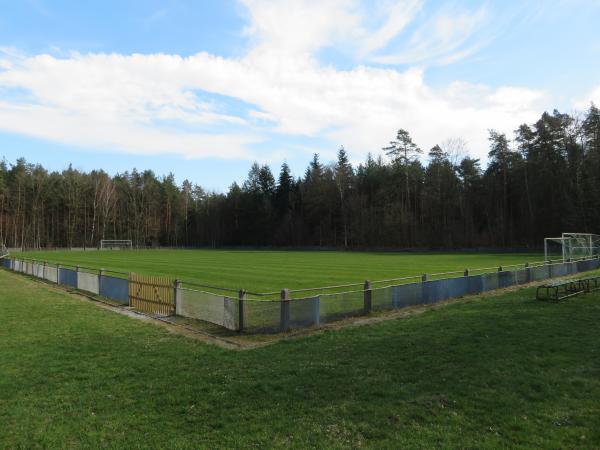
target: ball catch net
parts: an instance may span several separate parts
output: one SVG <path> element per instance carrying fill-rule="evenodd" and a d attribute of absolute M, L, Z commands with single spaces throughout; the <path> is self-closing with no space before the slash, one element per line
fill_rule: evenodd
<path fill-rule="evenodd" d="M 544 242 L 545 260 L 561 260 L 564 262 L 571 260 L 575 260 L 596 257 L 600 256 L 600 235 L 588 233 L 562 233 L 561 237 L 545 238 Z"/>

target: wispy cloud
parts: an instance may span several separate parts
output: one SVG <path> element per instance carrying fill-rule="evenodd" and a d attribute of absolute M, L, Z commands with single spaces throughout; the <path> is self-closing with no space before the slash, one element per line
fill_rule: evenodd
<path fill-rule="evenodd" d="M 367 33 L 364 4 L 357 1 L 327 0 L 299 0 L 293 3 L 270 0 L 244 0 L 251 20 L 245 32 L 254 44 L 242 58 L 226 58 L 202 52 L 189 57 L 165 54 L 116 54 L 23 55 L 11 50 L 0 55 L 0 129 L 88 148 L 117 149 L 134 154 L 175 154 L 190 158 L 255 158 L 257 145 L 276 136 L 283 140 L 300 136 L 349 146 L 357 156 L 376 150 L 402 127 L 409 129 L 422 146 L 431 146 L 452 136 L 463 136 L 477 152 L 485 154 L 487 128 L 510 131 L 520 122 L 532 120 L 543 106 L 544 92 L 513 86 L 495 88 L 459 82 L 447 89 L 434 89 L 426 84 L 423 69 L 359 65 L 347 71 L 319 63 L 315 55 L 320 48 L 353 42 L 366 59 L 377 53 L 382 63 L 417 63 L 426 60 L 449 61 L 475 51 L 471 38 L 488 16 L 484 7 L 471 11 L 445 10 L 411 30 L 404 51 L 390 53 L 398 36 L 409 31 L 410 25 L 422 7 L 421 1 L 377 2 L 378 14 L 388 11 L 388 18 L 375 25 L 373 34 Z M 203 93 L 218 96 L 208 102 Z M 260 159 L 269 158 L 264 149 Z M 13 93 L 2 97 L 1 91 Z"/>
<path fill-rule="evenodd" d="M 423 7 L 424 0 L 405 0 L 397 2 L 389 2 L 380 6 L 379 12 L 387 18 L 380 27 L 374 30 L 365 30 L 365 36 L 360 47 L 359 55 L 364 57 L 387 46 L 391 40 L 398 36 L 411 22 L 417 13 Z"/>
<path fill-rule="evenodd" d="M 155 11 L 151 14 L 143 19 L 145 23 L 150 25 L 155 23 L 163 19 L 169 15 L 170 11 L 168 8 L 162 8 Z"/>
<path fill-rule="evenodd" d="M 438 63 L 450 63 L 467 56 L 483 46 L 485 42 L 472 40 L 474 34 L 481 30 L 487 22 L 488 16 L 487 9 L 483 6 L 474 11 L 442 11 L 420 25 L 412 34 L 406 43 L 394 51 L 389 53 L 372 57 L 373 61 L 384 64 L 412 64 L 429 62 Z"/>

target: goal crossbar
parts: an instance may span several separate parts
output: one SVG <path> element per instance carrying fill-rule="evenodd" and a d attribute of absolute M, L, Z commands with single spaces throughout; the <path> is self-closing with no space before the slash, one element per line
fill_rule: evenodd
<path fill-rule="evenodd" d="M 132 240 L 101 240 L 100 243 L 100 248 L 103 249 L 119 249 L 123 248 L 130 249 L 132 248 Z"/>

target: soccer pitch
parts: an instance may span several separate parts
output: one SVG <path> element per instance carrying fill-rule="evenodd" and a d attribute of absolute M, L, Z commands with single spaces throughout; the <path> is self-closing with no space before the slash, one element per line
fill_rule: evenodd
<path fill-rule="evenodd" d="M 194 250 L 138 250 L 116 251 L 45 251 L 14 253 L 15 258 L 21 256 L 54 263 L 61 263 L 97 269 L 103 268 L 117 271 L 166 276 L 187 281 L 255 292 L 277 291 L 284 288 L 300 289 L 361 282 L 368 279 L 373 281 L 418 275 L 458 271 L 466 269 L 490 268 L 543 260 L 542 255 L 527 253 L 424 253 L 400 252 L 304 251 L 220 250 L 198 249 Z"/>

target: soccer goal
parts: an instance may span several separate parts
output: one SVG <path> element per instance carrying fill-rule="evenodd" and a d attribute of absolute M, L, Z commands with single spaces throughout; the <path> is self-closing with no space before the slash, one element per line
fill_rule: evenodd
<path fill-rule="evenodd" d="M 544 242 L 545 260 L 560 259 L 564 262 L 571 260 L 586 258 L 596 257 L 600 255 L 600 235 L 588 233 L 562 233 L 561 237 L 545 238 Z"/>
<path fill-rule="evenodd" d="M 115 250 L 128 249 L 132 249 L 132 240 L 101 240 L 100 245 L 100 249 L 105 250 Z"/>

